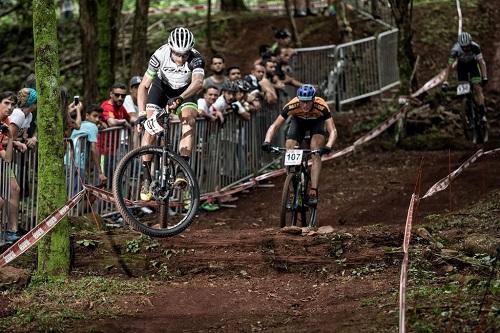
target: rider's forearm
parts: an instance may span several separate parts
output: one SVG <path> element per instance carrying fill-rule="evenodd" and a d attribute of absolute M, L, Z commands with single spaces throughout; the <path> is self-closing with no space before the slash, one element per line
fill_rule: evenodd
<path fill-rule="evenodd" d="M 479 62 L 481 73 L 482 78 L 487 78 L 487 73 L 486 64 L 484 60 L 482 58 Z"/>
<path fill-rule="evenodd" d="M 331 118 L 326 121 L 326 126 L 327 130 L 329 133 L 328 142 L 327 140 L 326 146 L 332 148 L 336 141 L 337 137 L 337 131 L 332 119 Z"/>
<path fill-rule="evenodd" d="M 445 67 L 445 72 L 443 80 L 443 82 L 445 82 L 449 79 L 448 78 L 451 68 L 451 64 L 448 64 L 446 68 Z"/>
<path fill-rule="evenodd" d="M 147 93 L 146 89 L 139 87 L 137 99 L 137 103 L 138 107 L 139 115 L 143 114 L 145 111 L 145 104 Z"/>
<path fill-rule="evenodd" d="M 266 134 L 264 142 L 271 142 L 272 138 L 274 137 L 275 131 L 275 126 L 274 124 L 270 126 Z"/>
<path fill-rule="evenodd" d="M 203 87 L 203 77 L 201 76 L 193 78 L 191 83 L 183 93 L 181 93 L 181 97 L 185 99 L 194 95 L 198 93 Z"/>

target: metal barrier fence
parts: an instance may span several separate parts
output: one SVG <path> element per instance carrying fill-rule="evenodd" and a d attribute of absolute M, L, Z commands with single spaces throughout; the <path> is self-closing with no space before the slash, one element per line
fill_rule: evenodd
<path fill-rule="evenodd" d="M 252 114 L 251 120 L 246 120 L 233 113 L 226 114 L 224 124 L 207 121 L 202 118 L 197 119 L 191 159 L 191 166 L 198 180 L 202 194 L 229 187 L 257 174 L 268 164 L 272 162 L 272 158 L 267 154 L 262 153 L 260 147 L 268 127 L 278 114 L 282 102 L 274 105 L 265 105 L 262 111 Z M 65 139 L 65 156 L 64 161 L 68 198 L 82 190 L 82 181 L 87 184 L 100 185 L 110 192 L 112 175 L 118 163 L 126 153 L 138 145 L 140 138 L 135 138 L 134 130 L 114 127 L 100 131 L 95 148 L 99 151 L 100 158 L 99 163 L 108 180 L 105 184 L 100 184 L 97 170 L 91 152 L 92 144 L 88 142 L 85 135 L 73 139 Z M 15 150 L 13 162 L 9 163 L 0 160 L 0 195 L 4 200 L 3 205 L 1 230 L 5 229 L 9 217 L 12 225 L 16 224 L 25 230 L 32 229 L 36 224 L 37 149 L 21 153 Z M 170 138 L 174 152 L 178 149 L 181 127 L 178 120 L 172 120 Z M 92 207 L 97 214 L 104 215 L 115 211 L 114 204 L 99 200 Z M 83 200 L 70 211 L 70 216 L 76 216 L 91 212 L 87 200 Z M 276 141 L 279 145 L 284 143 L 284 135 L 278 135 Z M 140 184 L 133 183 L 131 187 L 140 190 Z M 139 178 L 132 175 L 127 181 Z"/>
<path fill-rule="evenodd" d="M 378 94 L 399 84 L 399 69 L 397 60 L 398 30 L 394 29 L 380 33 L 377 37 L 371 37 L 335 46 L 336 45 L 296 49 L 297 54 L 291 59 L 291 66 L 295 69 L 293 75 L 303 82 L 318 83 L 320 94 L 330 103 L 335 103 L 338 110 L 344 104 L 373 95 Z"/>

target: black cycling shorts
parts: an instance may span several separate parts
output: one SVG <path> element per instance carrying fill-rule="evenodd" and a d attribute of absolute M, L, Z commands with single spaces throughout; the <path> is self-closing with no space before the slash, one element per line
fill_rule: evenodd
<path fill-rule="evenodd" d="M 324 136 L 326 134 L 325 127 L 324 122 L 325 124 L 325 119 L 304 119 L 293 117 L 291 117 L 290 125 L 287 134 L 287 139 L 292 139 L 300 143 L 302 142 L 305 136 L 307 131 L 309 131 L 311 138 L 315 134 L 319 134 Z"/>
<path fill-rule="evenodd" d="M 155 77 L 150 88 L 148 95 L 147 104 L 153 104 L 158 106 L 163 109 L 166 106 L 169 99 L 175 97 L 180 96 L 182 92 L 186 90 L 188 86 L 183 87 L 178 89 L 174 89 L 160 80 L 158 77 Z M 194 101 L 196 104 L 196 99 L 195 101 L 193 96 L 192 98 L 188 98 L 183 102 L 190 102 Z"/>
<path fill-rule="evenodd" d="M 458 80 L 459 82 L 472 80 L 472 83 L 480 83 L 481 74 L 480 73 L 479 65 L 477 62 L 473 61 L 465 63 L 459 61 L 457 64 L 457 68 Z"/>

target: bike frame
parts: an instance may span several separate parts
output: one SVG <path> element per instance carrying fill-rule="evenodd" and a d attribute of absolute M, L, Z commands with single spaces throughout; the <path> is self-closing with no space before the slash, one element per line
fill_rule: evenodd
<path fill-rule="evenodd" d="M 282 210 L 286 209 L 290 210 L 292 217 L 291 224 L 296 226 L 297 220 L 297 214 L 301 213 L 302 223 L 314 227 L 316 223 L 316 207 L 310 207 L 305 205 L 304 201 L 307 195 L 308 186 L 311 179 L 309 168 L 309 161 L 311 155 L 320 153 L 320 149 L 313 150 L 307 149 L 301 149 L 303 153 L 301 162 L 297 165 L 287 166 L 287 174 L 292 176 L 293 198 L 290 207 L 281 207 Z M 272 147 L 272 152 L 279 154 L 286 152 L 289 149 L 277 147 Z M 306 216 L 309 209 L 311 216 L 310 221 L 306 222 Z M 285 192 L 288 185 L 286 181 L 285 182 L 283 192 Z M 283 210 L 282 212 L 282 220 L 284 215 Z M 284 226 L 283 221 L 280 223 Z"/>
<path fill-rule="evenodd" d="M 465 83 L 468 83 L 470 87 L 470 91 L 468 93 L 458 96 L 462 98 L 464 102 L 464 121 L 465 119 L 464 129 L 466 137 L 474 143 L 485 143 L 488 139 L 488 133 L 487 124 L 482 124 L 480 115 L 478 113 L 478 107 L 475 100 L 474 91 L 474 86 L 470 80 L 468 81 L 463 81 L 459 82 L 459 86 Z"/>

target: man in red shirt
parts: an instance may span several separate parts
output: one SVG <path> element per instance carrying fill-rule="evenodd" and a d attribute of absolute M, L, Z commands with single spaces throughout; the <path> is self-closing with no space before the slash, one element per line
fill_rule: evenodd
<path fill-rule="evenodd" d="M 110 99 L 106 100 L 101 105 L 102 110 L 103 108 L 102 118 L 108 125 L 110 127 L 131 127 L 130 122 L 130 117 L 123 105 L 124 100 L 127 94 L 127 87 L 123 84 L 114 84 L 110 90 Z"/>
<path fill-rule="evenodd" d="M 124 100 L 127 94 L 127 87 L 123 84 L 117 83 L 112 86 L 110 90 L 110 98 L 106 100 L 100 105 L 103 110 L 101 120 L 108 125 L 108 129 L 99 133 L 98 142 L 99 151 L 104 158 L 104 172 L 108 179 L 111 180 L 114 169 L 116 154 L 117 149 L 124 144 L 124 150 L 127 150 L 128 134 L 127 129 L 131 127 L 130 121 L 130 117 L 123 105 Z M 114 127 L 114 129 L 109 128 Z"/>

